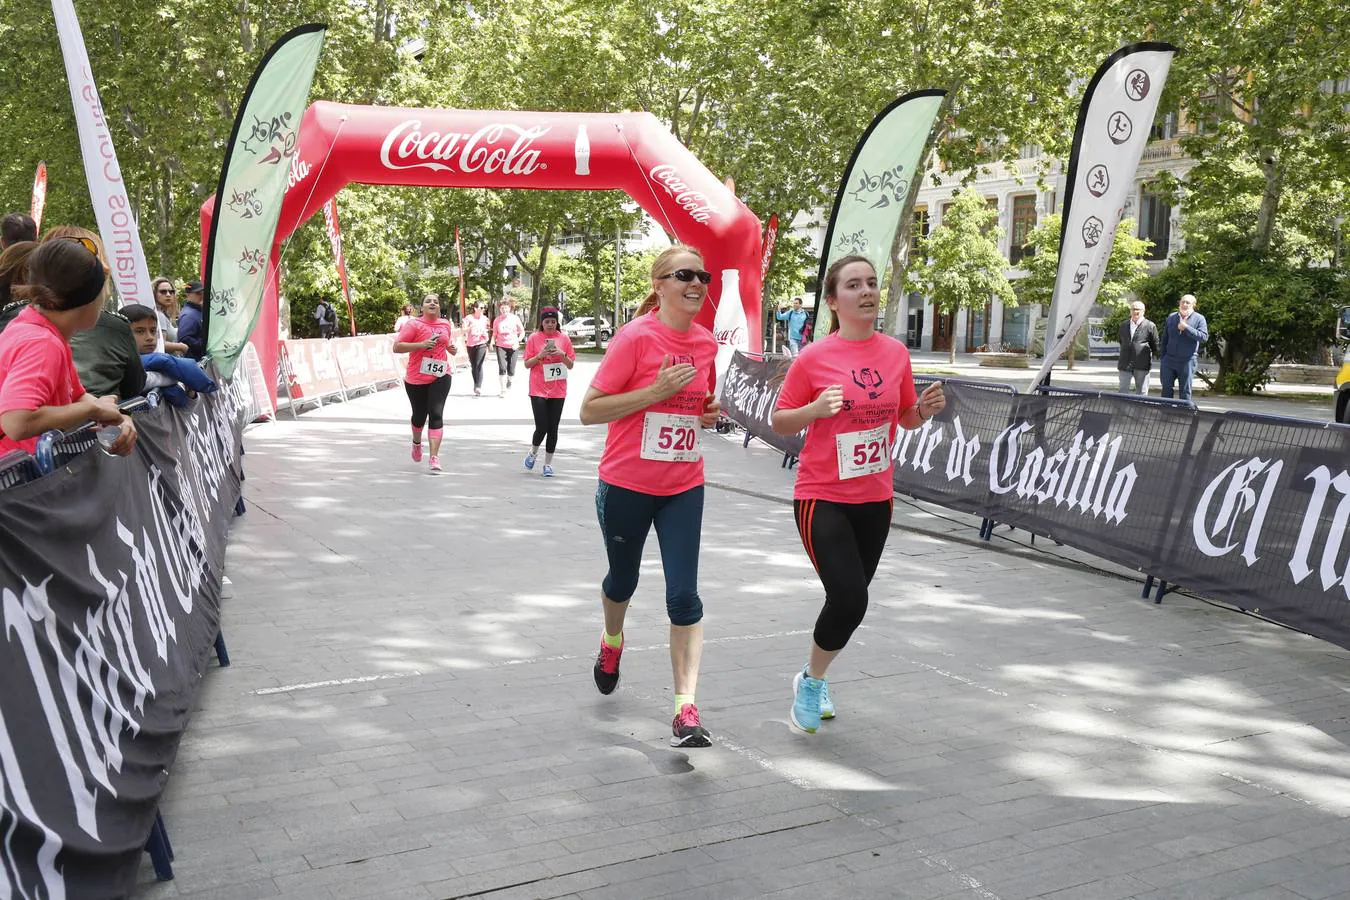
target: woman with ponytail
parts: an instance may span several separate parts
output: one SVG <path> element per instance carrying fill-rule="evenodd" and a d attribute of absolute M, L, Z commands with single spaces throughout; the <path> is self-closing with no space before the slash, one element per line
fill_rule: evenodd
<path fill-rule="evenodd" d="M 118 426 L 121 432 L 109 448 L 112 453 L 125 456 L 132 452 L 137 436 L 133 423 L 117 409 L 115 398 L 96 399 L 85 390 L 76 371 L 69 341 L 74 334 L 97 324 L 105 294 L 107 273 L 94 242 L 86 238 L 60 238 L 45 241 L 28 257 L 28 283 L 11 288 L 14 299 L 29 302 L 0 336 L 0 453 L 18 449 L 33 452 L 39 436 L 49 430 L 69 430 L 90 420 L 104 426 Z"/>
<path fill-rule="evenodd" d="M 609 694 L 617 687 L 627 605 L 636 591 L 644 543 L 654 525 L 660 543 L 670 635 L 674 701 L 671 744 L 678 747 L 708 747 L 711 735 L 701 724 L 695 698 L 701 655 L 703 606 L 696 587 L 704 498 L 704 477 L 699 431 L 715 424 L 720 409 L 713 397 L 717 346 L 711 331 L 693 322 L 705 300 L 711 278 L 697 249 L 675 244 L 657 257 L 651 272 L 653 290 L 636 318 L 615 334 L 583 400 L 580 417 L 583 424 L 608 424 L 608 433 L 599 468 L 596 508 L 607 552 L 608 572 L 602 583 L 603 636 L 592 676 L 600 693 Z"/>
<path fill-rule="evenodd" d="M 921 395 L 916 392 L 908 351 L 900 341 L 874 331 L 880 296 L 876 271 L 866 257 L 846 255 L 828 268 L 822 291 L 834 318 L 828 336 L 804 348 L 788 371 L 771 420 L 773 431 L 786 437 L 807 430 L 796 473 L 794 508 L 800 537 L 825 590 L 825 603 L 816 621 L 806 664 L 793 677 L 794 702 L 790 710 L 790 724 L 802 732 L 813 733 L 836 712 L 826 682 L 827 669 L 862 621 L 868 604 L 868 591 L 889 534 L 893 508 L 892 449 L 899 428 L 916 430 L 946 406 L 940 382 L 930 385 Z"/>

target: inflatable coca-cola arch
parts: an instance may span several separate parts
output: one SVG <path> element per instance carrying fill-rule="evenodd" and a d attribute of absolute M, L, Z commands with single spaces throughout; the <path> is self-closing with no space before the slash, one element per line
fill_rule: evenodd
<path fill-rule="evenodd" d="M 348 183 L 441 187 L 600 190 L 623 190 L 679 240 L 699 248 L 714 279 L 698 322 L 716 331 L 727 357 L 732 347 L 761 352 L 761 236 L 759 219 L 649 113 L 610 114 L 479 111 L 350 106 L 318 101 L 303 116 L 272 250 L 272 265 L 260 319 L 251 337 L 266 372 L 275 372 L 278 352 L 277 260 L 282 243 Z M 215 197 L 201 207 L 203 248 L 209 235 Z M 723 296 L 740 299 L 718 316 Z"/>

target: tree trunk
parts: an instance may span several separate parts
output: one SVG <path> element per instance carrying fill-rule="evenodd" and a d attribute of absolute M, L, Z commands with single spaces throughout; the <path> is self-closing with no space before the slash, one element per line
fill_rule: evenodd
<path fill-rule="evenodd" d="M 1275 154 L 1270 148 L 1262 148 L 1260 152 L 1261 166 L 1265 181 L 1263 189 L 1256 227 L 1252 242 L 1252 250 L 1263 256 L 1268 250 L 1272 240 L 1274 224 L 1282 192 L 1283 173 Z"/>

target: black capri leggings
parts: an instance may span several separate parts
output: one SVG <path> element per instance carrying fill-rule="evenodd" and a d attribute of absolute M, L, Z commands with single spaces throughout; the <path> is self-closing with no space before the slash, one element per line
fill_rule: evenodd
<path fill-rule="evenodd" d="M 495 346 L 499 369 L 499 375 L 514 377 L 517 355 L 517 349 Z"/>
<path fill-rule="evenodd" d="M 841 503 L 823 500 L 794 500 L 794 508 L 799 535 L 826 591 L 825 604 L 817 620 L 813 635 L 815 643 L 824 651 L 841 651 L 864 618 L 868 603 L 868 588 L 878 566 L 889 533 L 894 500 L 854 504 Z"/>
<path fill-rule="evenodd" d="M 470 364 L 475 389 L 481 389 L 483 380 L 483 367 L 487 351 L 487 344 L 482 344 L 477 346 L 470 346 L 466 348 Z"/>
<path fill-rule="evenodd" d="M 535 427 L 531 443 L 533 447 L 537 447 L 547 438 L 545 449 L 548 454 L 554 453 L 556 449 L 560 424 L 565 398 L 547 398 L 531 395 L 530 399 L 535 423 Z"/>
<path fill-rule="evenodd" d="M 416 384 L 405 382 L 405 388 L 412 407 L 411 423 L 414 428 L 421 429 L 425 423 L 430 429 L 441 429 L 443 425 L 443 410 L 451 385 L 451 376 L 445 375 L 432 382 L 424 384 Z"/>

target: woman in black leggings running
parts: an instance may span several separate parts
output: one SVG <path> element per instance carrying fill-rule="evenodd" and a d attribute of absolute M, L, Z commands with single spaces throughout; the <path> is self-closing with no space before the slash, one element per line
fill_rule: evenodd
<path fill-rule="evenodd" d="M 773 431 L 786 436 L 808 429 L 795 478 L 794 505 L 799 535 L 826 591 L 825 604 L 816 622 L 808 663 L 793 679 L 794 700 L 789 717 L 794 728 L 816 733 L 822 718 L 833 718 L 835 712 L 826 681 L 827 669 L 862 621 L 867 608 L 869 585 L 880 561 L 889 532 L 893 502 L 892 451 L 897 427 L 916 429 L 946 406 L 940 383 L 934 383 L 920 396 L 916 394 L 908 351 L 901 342 L 874 330 L 880 298 L 873 264 L 861 256 L 845 256 L 828 268 L 823 292 L 834 319 L 830 335 L 807 346 L 790 367 L 772 419 Z"/>
<path fill-rule="evenodd" d="M 524 461 L 525 470 L 533 470 L 541 443 L 546 442 L 542 475 L 553 476 L 552 460 L 557 446 L 558 432 L 567 390 L 568 375 L 575 362 L 575 352 L 569 338 L 559 330 L 559 310 L 547 306 L 539 312 L 540 329 L 529 337 L 526 344 L 524 364 L 530 373 L 529 390 L 535 425 L 530 450 Z"/>
<path fill-rule="evenodd" d="M 422 432 L 425 424 L 430 444 L 429 470 L 433 473 L 441 472 L 439 454 L 443 432 L 443 408 L 451 386 L 449 350 L 453 345 L 453 325 L 440 317 L 439 302 L 435 295 L 428 294 L 423 300 L 422 317 L 406 322 L 397 335 L 393 348 L 394 353 L 409 353 L 405 385 L 412 409 L 412 460 L 419 463 L 422 458 Z"/>

